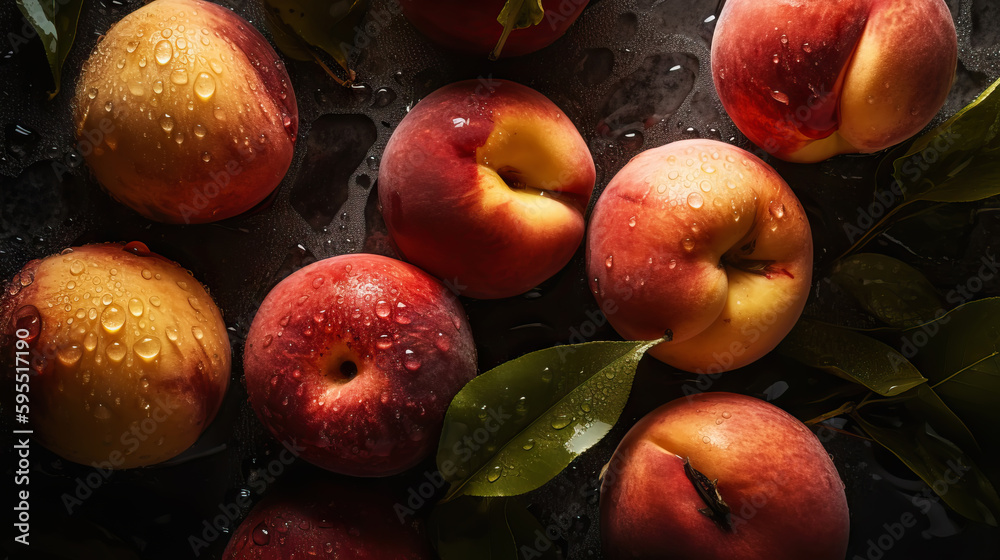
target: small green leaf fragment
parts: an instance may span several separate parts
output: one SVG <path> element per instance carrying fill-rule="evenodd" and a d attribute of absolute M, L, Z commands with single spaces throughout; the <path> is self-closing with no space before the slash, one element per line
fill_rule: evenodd
<path fill-rule="evenodd" d="M 808 366 L 823 370 L 862 385 L 883 396 L 895 396 L 927 381 L 920 372 L 900 353 L 887 345 L 872 338 L 850 330 L 802 318 L 777 349 L 779 353 Z"/>
<path fill-rule="evenodd" d="M 61 68 L 74 42 L 83 0 L 62 0 L 58 1 L 28 0 L 16 0 L 18 8 L 35 30 L 42 42 L 54 81 L 54 90 L 50 92 L 50 100 L 61 90 Z"/>
<path fill-rule="evenodd" d="M 877 318 L 892 327 L 905 328 L 925 323 L 943 312 L 943 302 L 931 283 L 918 271 L 904 262 L 884 255 L 872 253 L 863 253 L 850 256 L 837 263 L 830 278 L 858 301 L 860 305 Z"/>

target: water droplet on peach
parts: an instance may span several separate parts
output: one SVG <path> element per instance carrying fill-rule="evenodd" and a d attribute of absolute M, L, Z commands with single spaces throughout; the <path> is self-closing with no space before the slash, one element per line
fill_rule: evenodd
<path fill-rule="evenodd" d="M 112 304 L 107 306 L 101 315 L 101 322 L 104 329 L 110 333 L 115 333 L 119 331 L 125 323 L 126 319 L 126 315 L 123 309 Z M 110 301 L 110 293 L 104 296 Z"/>
<path fill-rule="evenodd" d="M 693 250 L 695 245 L 695 241 L 689 238 L 685 238 L 682 242 L 682 246 L 685 251 L 689 252 Z"/>
<path fill-rule="evenodd" d="M 158 339 L 151 337 L 145 337 L 134 344 L 133 349 L 136 354 L 142 358 L 148 360 L 154 359 L 159 354 L 161 346 L 160 342 Z"/>
<path fill-rule="evenodd" d="M 114 342 L 107 347 L 105 351 L 106 354 L 109 359 L 114 362 L 120 362 L 124 358 L 126 353 L 126 349 L 124 345 L 119 342 Z"/>
<path fill-rule="evenodd" d="M 636 216 L 631 216 L 628 222 L 629 227 L 635 227 L 637 220 Z"/>
<path fill-rule="evenodd" d="M 209 73 L 201 72 L 196 78 L 194 84 L 194 91 L 199 98 L 203 100 L 208 100 L 214 95 L 216 87 L 214 78 Z"/>
<path fill-rule="evenodd" d="M 161 40 L 154 46 L 154 56 L 158 64 L 163 65 L 167 64 L 173 56 L 173 48 L 170 42 L 166 40 Z"/>
<path fill-rule="evenodd" d="M 702 195 L 696 192 L 693 192 L 688 195 L 687 200 L 688 205 L 692 208 L 695 209 L 702 207 L 704 201 Z"/>
<path fill-rule="evenodd" d="M 610 255 L 606 258 L 605 263 L 605 267 L 609 269 L 613 267 L 613 255 Z"/>
<path fill-rule="evenodd" d="M 128 303 L 128 307 L 129 311 L 132 315 L 136 317 L 140 317 L 143 313 L 144 307 L 140 299 L 135 298 L 131 298 Z"/>
<path fill-rule="evenodd" d="M 769 212 L 774 218 L 778 219 L 782 219 L 785 214 L 785 206 L 781 203 L 777 201 L 772 201 L 769 205 Z"/>

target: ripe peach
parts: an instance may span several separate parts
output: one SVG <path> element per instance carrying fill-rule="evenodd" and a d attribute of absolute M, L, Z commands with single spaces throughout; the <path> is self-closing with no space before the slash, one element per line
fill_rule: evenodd
<path fill-rule="evenodd" d="M 400 123 L 386 146 L 379 172 L 378 194 L 386 225 L 400 253 L 409 261 L 441 279 L 461 294 L 478 298 L 502 298 L 524 293 L 556 273 L 567 264 L 583 239 L 585 226 L 583 217 L 595 182 L 595 168 L 589 149 L 572 122 L 547 97 L 523 85 L 501 80 L 486 84 L 471 80 L 445 86 L 420 101 Z"/>
<path fill-rule="evenodd" d="M 721 101 L 737 126 L 749 139 L 777 157 L 793 162 L 815 162 L 843 153 L 879 151 L 911 137 L 927 125 L 943 105 L 953 82 L 957 63 L 957 35 L 950 11 L 943 0 L 850 0 L 802 2 L 786 0 L 728 0 L 720 16 L 712 44 L 713 75 Z"/>
<path fill-rule="evenodd" d="M 476 350 L 465 314 L 457 300 L 439 282 L 410 264 L 378 255 L 354 254 L 325 259 L 304 267 L 283 280 L 267 295 L 250 327 L 244 357 L 246 384 L 249 400 L 260 420 L 277 438 L 305 449 L 300 457 L 328 470 L 355 476 L 384 476 L 407 470 L 431 454 L 436 448 L 445 413 L 453 397 L 476 373 Z"/>
<path fill-rule="evenodd" d="M 760 399 L 728 393 L 705 393 L 676 399 L 643 417 L 624 437 L 603 475 L 601 491 L 601 534 L 606 557 L 611 560 L 670 558 L 696 560 L 844 560 L 848 548 L 849 516 L 843 484 L 833 463 L 818 439 L 799 420 Z"/>
<path fill-rule="evenodd" d="M 587 249 L 587 271 L 592 290 L 616 332 L 630 340 L 655 340 L 669 330 L 674 338 L 653 348 L 650 353 L 659 360 L 690 372 L 715 373 L 741 367 L 768 353 L 783 339 L 800 316 L 811 287 L 813 247 L 809 223 L 795 194 L 773 169 L 746 151 L 716 140 L 684 140 L 640 153 L 613 178 L 600 197 L 591 217 Z"/>
<path fill-rule="evenodd" d="M 151 220 L 174 223 L 205 223 L 241 214 L 266 198 L 283 178 L 291 162 L 298 121 L 296 101 L 284 65 L 262 35 L 246 21 L 220 5 L 200 0 L 157 0 L 129 14 L 110 29 L 85 64 L 76 89 L 75 106 L 76 133 L 87 162 L 100 183 L 115 198 Z"/>
<path fill-rule="evenodd" d="M 498 21 L 498 17 L 509 0 L 482 0 L 475 2 L 460 0 L 399 0 L 404 15 L 423 34 L 435 42 L 447 48 L 474 55 L 485 56 L 495 51 L 499 53 L 499 57 L 513 57 L 531 53 L 546 47 L 562 36 L 576 20 L 590 0 L 547 0 L 543 5 L 546 14 L 539 24 L 520 29 L 512 29 L 502 42 L 505 26 Z"/>
<path fill-rule="evenodd" d="M 191 446 L 216 415 L 228 386 L 230 370 L 230 346 L 222 315 L 204 288 L 182 266 L 152 253 L 142 243 L 88 245 L 29 262 L 9 284 L 0 301 L 0 339 L 6 356 L 16 354 L 17 382 L 30 385 L 30 418 L 35 435 L 42 444 L 64 458 L 80 463 L 122 468 L 150 465 L 172 458 Z"/>
<path fill-rule="evenodd" d="M 395 500 L 389 490 L 366 483 L 320 480 L 308 480 L 290 487 L 278 488 L 254 508 L 235 531 L 222 557 L 226 560 L 280 560 L 311 557 L 348 560 L 428 560 L 435 558 L 420 525 L 415 522 L 402 523 L 394 511 Z"/>

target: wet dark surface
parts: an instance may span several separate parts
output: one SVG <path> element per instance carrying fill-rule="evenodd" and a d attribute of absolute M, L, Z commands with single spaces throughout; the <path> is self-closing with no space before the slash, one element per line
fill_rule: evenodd
<path fill-rule="evenodd" d="M 163 466 L 109 473 L 67 462 L 35 445 L 31 472 L 32 540 L 36 558 L 117 558 L 172 559 L 193 557 L 190 535 L 207 540 L 200 558 L 218 558 L 229 534 L 205 534 L 205 522 L 224 514 L 233 528 L 247 511 L 240 504 L 258 501 L 276 479 L 326 475 L 307 465 L 274 463 L 281 446 L 266 433 L 247 404 L 241 381 L 242 345 L 255 310 L 268 290 L 291 272 L 317 259 L 360 250 L 392 255 L 375 196 L 379 157 L 395 125 L 422 96 L 459 78 L 503 78 L 522 82 L 546 94 L 568 114 L 590 145 L 598 170 L 597 194 L 628 159 L 642 150 L 687 137 L 718 138 L 751 149 L 722 110 L 712 86 L 708 52 L 717 0 L 601 0 L 593 3 L 563 39 L 537 54 L 495 63 L 461 57 L 435 48 L 395 15 L 357 56 L 358 85 L 340 88 L 312 63 L 288 63 L 299 104 L 301 128 L 294 162 L 276 195 L 248 214 L 204 226 L 169 226 L 146 221 L 102 192 L 75 152 L 70 110 L 73 82 L 99 34 L 143 2 L 87 1 L 75 45 L 64 66 L 64 90 L 49 102 L 50 74 L 39 43 L 14 40 L 26 26 L 12 1 L 0 4 L 0 29 L 8 39 L 0 56 L 0 277 L 9 278 L 26 262 L 74 245 L 105 241 L 143 241 L 154 251 L 183 264 L 210 288 L 225 316 L 234 352 L 232 384 L 219 416 L 193 448 Z M 852 514 L 850 558 L 916 559 L 997 557 L 1000 541 L 997 530 L 965 521 L 935 501 L 921 498 L 927 487 L 887 452 L 858 437 L 827 430 L 821 434 L 843 477 Z M 544 526 L 580 510 L 557 543 L 566 559 L 600 559 L 596 476 L 630 425 L 656 406 L 689 392 L 724 388 L 772 398 L 781 406 L 779 378 L 790 384 L 821 382 L 814 374 L 772 356 L 721 381 L 680 373 L 648 360 L 641 365 L 629 405 L 614 430 L 552 482 L 523 498 Z M 597 306 L 587 289 L 581 253 L 557 276 L 527 294 L 504 301 L 465 301 L 484 370 L 526 352 L 556 344 L 617 337 L 610 327 L 593 322 Z M 850 244 L 843 225 L 859 221 L 859 209 L 870 204 L 878 156 L 845 156 L 811 166 L 770 161 L 797 192 L 809 215 L 816 244 L 816 294 L 807 312 L 835 321 L 858 323 L 859 312 L 823 298 L 825 269 Z M 996 204 L 960 205 L 932 223 L 912 223 L 872 246 L 917 266 L 943 291 L 974 274 L 982 255 L 996 254 L 1000 228 Z M 993 0 L 950 1 L 961 37 L 958 80 L 936 124 L 968 103 L 1000 74 L 998 7 Z M 884 551 L 871 548 L 908 511 L 918 522 Z M 402 491 L 422 483 L 430 462 L 387 483 Z M 221 2 L 263 28 L 255 4 L 227 0 Z M 994 279 L 978 296 L 999 295 L 1000 287 Z M 9 441 L 3 441 L 5 475 L 10 479 Z M 10 411 L 3 410 L 3 435 L 10 437 Z M 375 0 L 371 10 L 389 14 L 386 0 Z"/>

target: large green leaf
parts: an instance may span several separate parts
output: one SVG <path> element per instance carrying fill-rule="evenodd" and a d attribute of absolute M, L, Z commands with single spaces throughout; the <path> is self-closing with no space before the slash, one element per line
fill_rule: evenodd
<path fill-rule="evenodd" d="M 918 271 L 904 262 L 888 256 L 872 253 L 863 253 L 848 257 L 838 262 L 831 276 L 832 280 L 851 295 L 870 313 L 890 326 L 903 328 L 919 325 L 935 318 L 942 310 L 943 302 L 931 283 Z"/>
<path fill-rule="evenodd" d="M 914 360 L 926 375 L 943 401 L 966 421 L 984 447 L 1000 445 L 1000 432 L 996 426 L 996 411 L 1000 401 L 1000 298 L 987 298 L 959 306 L 938 320 L 902 333 L 903 343 L 916 349 Z"/>
<path fill-rule="evenodd" d="M 894 177 L 903 189 L 905 201 L 967 202 L 980 200 L 1000 194 L 1000 101 L 1000 94 L 995 93 L 1000 81 L 999 79 L 974 101 L 951 118 L 914 142 L 904 154 L 893 161 Z"/>
<path fill-rule="evenodd" d="M 50 98 L 55 96 L 61 88 L 61 68 L 75 40 L 77 24 L 84 0 L 16 0 L 18 8 L 35 30 L 43 44 L 56 88 L 50 93 Z"/>
<path fill-rule="evenodd" d="M 536 558 L 542 560 L 554 560 L 558 558 L 555 545 L 548 541 L 535 543 L 546 531 L 536 518 L 515 498 L 486 498 L 465 496 L 436 506 L 428 519 L 429 533 L 441 560 L 466 560 L 471 558 L 497 560 L 519 560 L 524 557 Z M 522 556 L 526 548 L 532 554 Z"/>
<path fill-rule="evenodd" d="M 843 378 L 860 384 L 883 396 L 895 396 L 927 381 L 920 372 L 900 353 L 883 343 L 854 331 L 802 318 L 778 347 L 778 352 L 805 365 L 823 370 Z"/>
<path fill-rule="evenodd" d="M 369 0 L 264 0 L 268 13 L 267 24 L 280 50 L 289 57 L 301 60 L 312 60 L 318 63 L 339 83 L 348 83 L 355 77 L 348 64 L 352 50 L 364 48 L 362 42 L 374 40 L 358 28 L 369 5 Z M 347 80 L 343 80 L 328 68 L 314 48 L 321 49 L 336 61 L 348 74 Z"/>
<path fill-rule="evenodd" d="M 511 496 L 534 490 L 561 472 L 572 460 L 601 439 L 617 421 L 627 401 L 638 362 L 647 350 L 661 341 L 646 342 L 595 342 L 551 348 L 531 353 L 503 364 L 481 375 L 466 385 L 453 400 L 446 414 L 437 456 L 438 469 L 451 485 L 447 500 L 461 495 L 482 496 Z"/>
<path fill-rule="evenodd" d="M 876 403 L 855 412 L 852 416 L 873 439 L 895 455 L 926 483 L 954 510 L 967 518 L 996 526 L 1000 510 L 1000 499 L 992 483 L 966 451 L 952 442 L 937 435 L 942 431 L 941 419 L 955 416 L 940 402 L 929 399 L 916 406 L 893 407 L 891 412 L 883 405 Z M 961 423 L 957 418 L 949 418 L 946 424 Z M 927 409 L 941 407 L 929 415 Z"/>

